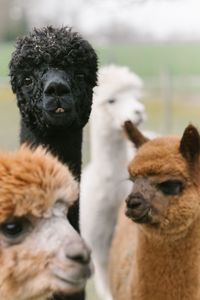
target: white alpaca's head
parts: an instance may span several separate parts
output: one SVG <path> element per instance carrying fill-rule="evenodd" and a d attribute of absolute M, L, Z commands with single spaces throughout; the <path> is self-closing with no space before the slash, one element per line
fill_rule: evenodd
<path fill-rule="evenodd" d="M 94 98 L 93 111 L 99 113 L 101 112 L 104 120 L 106 122 L 116 130 L 122 130 L 122 126 L 126 120 L 130 120 L 136 125 L 138 125 L 144 120 L 145 116 L 144 108 L 143 104 L 139 101 L 143 94 L 143 82 L 136 74 L 132 72 L 126 67 L 120 66 L 111 65 L 100 68 L 98 75 L 98 86 L 94 90 Z"/>
<path fill-rule="evenodd" d="M 41 147 L 33 152 L 24 146 L 23 148 L 14 153 L 0 153 L 0 269 L 0 296 L 1 300 L 30 300 L 49 299 L 53 293 L 70 293 L 75 292 L 83 288 L 85 283 L 91 272 L 90 252 L 79 235 L 72 227 L 66 217 L 69 208 L 77 198 L 78 194 L 78 186 L 67 166 L 62 165 L 58 160 L 51 155 L 46 153 Z"/>

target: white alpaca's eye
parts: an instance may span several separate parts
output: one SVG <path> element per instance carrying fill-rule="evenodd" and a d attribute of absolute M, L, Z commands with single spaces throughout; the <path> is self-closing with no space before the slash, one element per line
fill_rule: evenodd
<path fill-rule="evenodd" d="M 109 99 L 108 102 L 110 104 L 112 104 L 116 102 L 116 100 L 114 99 Z"/>
<path fill-rule="evenodd" d="M 24 80 L 24 84 L 27 86 L 30 86 L 33 82 L 32 78 L 28 77 L 27 76 Z"/>

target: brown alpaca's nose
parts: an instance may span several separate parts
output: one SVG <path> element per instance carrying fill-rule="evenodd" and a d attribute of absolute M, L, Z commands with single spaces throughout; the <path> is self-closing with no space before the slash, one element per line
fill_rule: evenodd
<path fill-rule="evenodd" d="M 145 223 L 149 222 L 149 215 L 150 207 L 146 200 L 143 197 L 143 196 L 137 193 L 138 194 L 130 194 L 126 200 L 127 207 L 126 214 L 126 215 L 134 221 L 138 223 Z"/>
<path fill-rule="evenodd" d="M 145 201 L 143 197 L 141 196 L 143 195 L 137 194 L 130 194 L 126 200 L 127 208 L 132 209 L 139 209 L 143 207 L 144 205 L 145 207 Z"/>
<path fill-rule="evenodd" d="M 134 209 L 140 208 L 140 205 L 141 207 L 144 203 L 144 199 L 140 197 L 136 196 L 130 196 L 126 199 L 127 207 L 127 208 Z"/>
<path fill-rule="evenodd" d="M 84 243 L 75 243 L 71 245 L 70 245 L 69 249 L 67 249 L 66 253 L 66 257 L 71 260 L 80 264 L 89 264 L 90 262 L 91 256 L 91 252 Z"/>

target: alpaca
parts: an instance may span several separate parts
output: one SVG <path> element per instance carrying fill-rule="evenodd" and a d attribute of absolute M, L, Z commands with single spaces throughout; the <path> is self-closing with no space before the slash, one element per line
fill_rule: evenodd
<path fill-rule="evenodd" d="M 81 183 L 80 206 L 80 220 L 81 234 L 91 248 L 95 267 L 95 278 L 96 290 L 103 300 L 112 299 L 108 288 L 107 269 L 107 263 L 109 250 L 118 212 L 119 207 L 130 191 L 131 185 L 127 180 L 128 174 L 126 168 L 128 160 L 127 140 L 123 132 L 122 126 L 125 121 L 131 119 L 137 126 L 144 120 L 144 106 L 138 101 L 142 94 L 143 88 L 142 80 L 135 74 L 129 71 L 127 67 L 111 65 L 100 68 L 98 75 L 98 85 L 94 91 L 94 98 L 90 124 L 91 134 L 91 161 L 87 168 L 83 172 Z"/>
<path fill-rule="evenodd" d="M 193 300 L 200 299 L 200 180 L 200 136 L 197 130 L 193 125 L 189 125 L 185 130 L 181 139 L 173 136 L 157 138 L 150 141 L 140 133 L 141 132 L 128 121 L 125 128 L 130 139 L 139 148 L 135 157 L 129 165 L 130 180 L 134 183 L 131 192 L 126 201 L 126 214 L 129 218 L 125 217 L 123 210 L 121 211 L 112 244 L 109 262 L 109 274 L 112 293 L 115 300 Z"/>
<path fill-rule="evenodd" d="M 23 147 L 14 153 L 0 152 L 0 264 L 1 268 L 0 277 L 0 300 L 43 300 L 52 298 L 53 293 L 62 292 L 68 294 L 76 292 L 83 288 L 87 279 L 90 275 L 92 270 L 90 259 L 90 252 L 79 235 L 66 218 L 66 213 L 77 197 L 78 191 L 78 184 L 67 167 L 60 163 L 57 159 L 40 147 L 33 151 L 26 147 Z"/>
<path fill-rule="evenodd" d="M 20 139 L 21 143 L 27 142 L 33 146 L 44 145 L 63 162 L 67 164 L 75 177 L 80 181 L 81 167 L 81 157 L 82 131 L 89 118 L 91 108 L 93 88 L 96 84 L 97 56 L 90 44 L 77 33 L 73 32 L 71 28 L 65 27 L 59 28 L 48 27 L 41 29 L 36 29 L 28 35 L 18 40 L 10 62 L 10 72 L 12 88 L 17 97 L 17 102 L 21 116 L 21 130 Z M 72 225 L 79 231 L 79 200 L 70 208 L 68 217 Z M 84 299 L 84 295 L 73 298 L 77 300 Z M 70 299 L 59 297 L 55 299 Z"/>

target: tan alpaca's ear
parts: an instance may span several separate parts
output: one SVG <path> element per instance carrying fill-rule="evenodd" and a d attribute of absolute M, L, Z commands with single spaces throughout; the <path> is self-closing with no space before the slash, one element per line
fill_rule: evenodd
<path fill-rule="evenodd" d="M 183 134 L 180 144 L 180 151 L 184 158 L 190 163 L 194 163 L 198 161 L 200 153 L 200 136 L 198 131 L 196 127 L 191 124 L 187 126 Z"/>
<path fill-rule="evenodd" d="M 150 140 L 144 136 L 134 124 L 130 121 L 126 121 L 124 124 L 124 130 L 128 137 L 130 141 L 134 144 L 136 148 L 138 148 L 142 145 L 148 141 Z"/>

